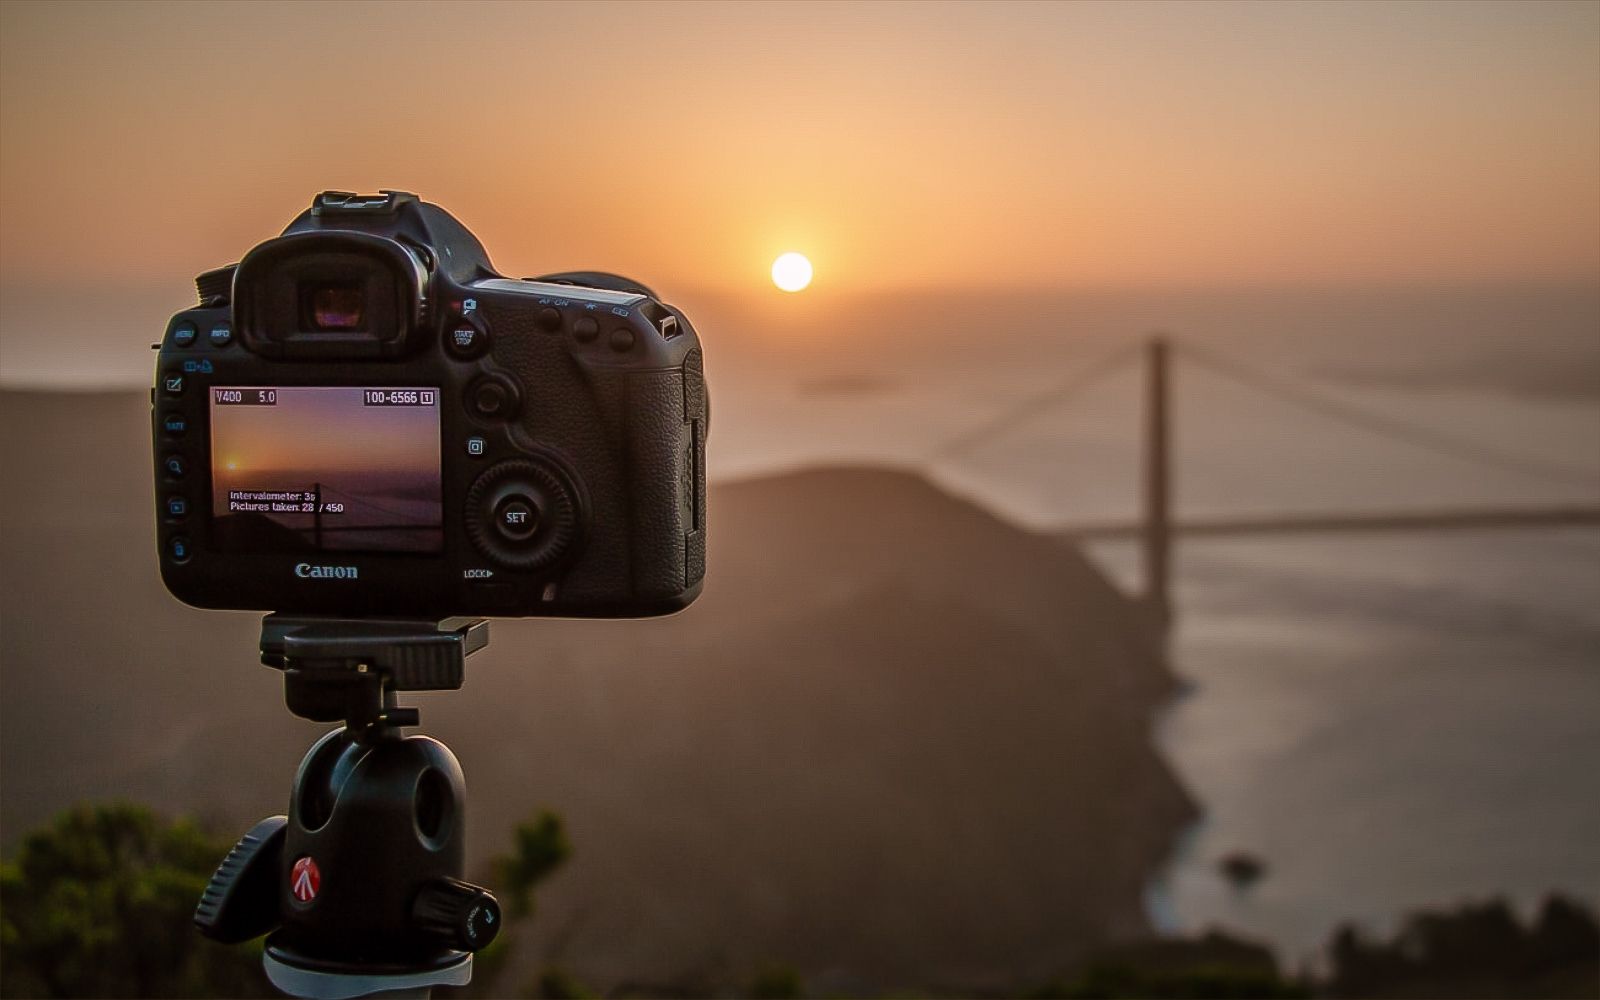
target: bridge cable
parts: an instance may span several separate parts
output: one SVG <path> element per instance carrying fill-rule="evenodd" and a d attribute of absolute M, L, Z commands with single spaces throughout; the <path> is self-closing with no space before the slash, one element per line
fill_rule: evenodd
<path fill-rule="evenodd" d="M 1529 459 L 1430 427 L 1372 412 L 1304 389 L 1287 380 L 1274 377 L 1211 349 L 1175 342 L 1174 349 L 1201 365 L 1236 382 L 1305 410 L 1357 426 L 1371 433 L 1450 457 L 1550 481 L 1593 489 L 1598 484 L 1595 476 L 1572 467 Z"/>
<path fill-rule="evenodd" d="M 1098 382 L 1141 354 L 1144 348 L 1141 342 L 1111 351 L 1080 368 L 1066 381 L 1027 398 L 978 426 L 958 434 L 936 446 L 928 455 L 929 460 L 953 456 L 1042 412 Z"/>

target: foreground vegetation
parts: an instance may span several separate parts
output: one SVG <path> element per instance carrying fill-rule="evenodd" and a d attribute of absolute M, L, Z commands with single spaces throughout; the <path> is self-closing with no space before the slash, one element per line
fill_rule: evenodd
<path fill-rule="evenodd" d="M 208 835 L 186 819 L 167 822 L 138 805 L 79 806 L 24 839 L 14 858 L 0 866 L 0 997 L 273 996 L 260 970 L 260 942 L 227 948 L 201 939 L 189 922 L 200 891 L 231 843 Z M 1215 933 L 1192 939 L 1160 939 L 1103 950 L 1047 984 L 1018 984 L 1013 996 L 1036 998 L 1273 998 L 1600 997 L 1600 927 L 1592 911 L 1559 895 L 1548 900 L 1528 924 L 1499 900 L 1415 914 L 1389 939 L 1370 938 L 1352 925 L 1339 930 L 1328 947 L 1328 974 L 1317 978 L 1285 974 L 1268 948 Z M 514 831 L 512 850 L 493 863 L 509 917 L 523 920 L 535 913 L 534 889 L 562 866 L 572 849 L 558 815 L 543 813 Z M 472 994 L 581 998 L 595 994 L 561 968 L 546 968 L 527 984 L 503 983 L 515 935 L 511 929 L 479 957 Z M 682 983 L 622 990 L 628 996 L 738 995 L 775 1000 L 813 995 L 797 970 L 774 966 L 742 984 Z"/>

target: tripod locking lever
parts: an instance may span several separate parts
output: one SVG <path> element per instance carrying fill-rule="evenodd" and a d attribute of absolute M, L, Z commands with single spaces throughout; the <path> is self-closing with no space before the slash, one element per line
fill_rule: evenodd
<path fill-rule="evenodd" d="M 227 855 L 209 881 L 194 915 L 194 923 L 203 935 L 220 943 L 233 944 L 259 937 L 277 927 L 281 921 L 278 897 L 280 870 L 287 817 L 278 815 L 262 820 L 250 829 Z"/>

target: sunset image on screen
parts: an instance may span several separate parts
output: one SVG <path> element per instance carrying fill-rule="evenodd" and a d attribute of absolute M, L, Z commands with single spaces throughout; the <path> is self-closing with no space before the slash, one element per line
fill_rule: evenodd
<path fill-rule="evenodd" d="M 213 522 L 219 546 L 242 550 L 437 551 L 442 541 L 441 475 L 437 390 L 348 387 L 218 387 L 212 387 Z"/>

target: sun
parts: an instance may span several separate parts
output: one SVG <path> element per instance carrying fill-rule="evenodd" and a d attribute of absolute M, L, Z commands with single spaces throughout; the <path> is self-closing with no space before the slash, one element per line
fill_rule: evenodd
<path fill-rule="evenodd" d="M 797 292 L 806 288 L 812 280 L 813 270 L 811 263 L 805 256 L 797 252 L 786 252 L 779 256 L 772 265 L 771 273 L 774 284 L 780 289 L 787 292 Z"/>

